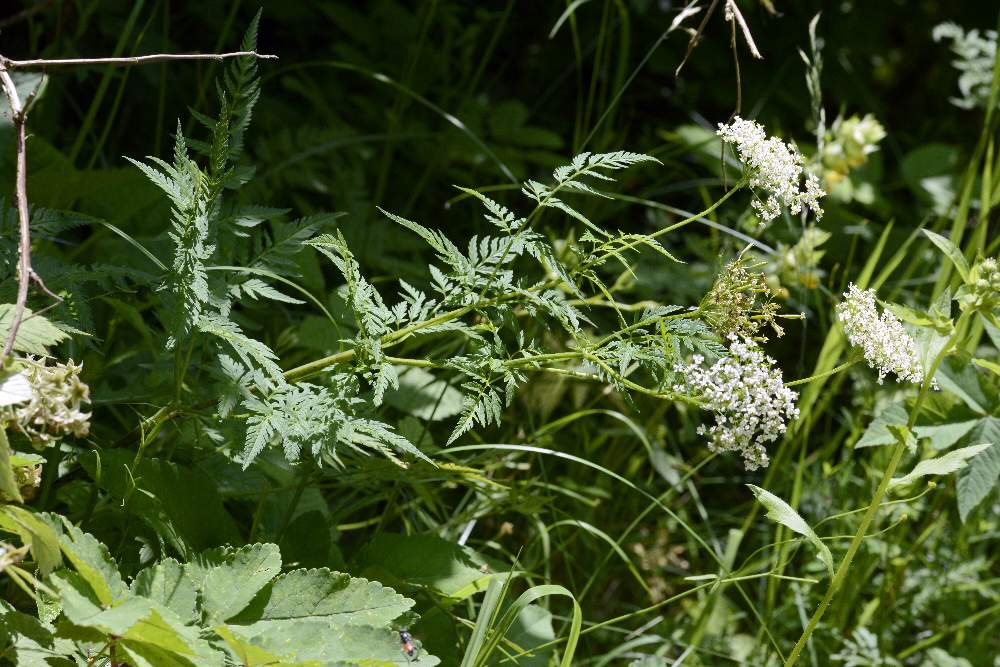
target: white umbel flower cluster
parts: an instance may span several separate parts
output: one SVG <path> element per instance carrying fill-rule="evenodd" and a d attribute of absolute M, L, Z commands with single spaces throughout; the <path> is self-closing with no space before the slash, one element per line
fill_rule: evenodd
<path fill-rule="evenodd" d="M 698 433 L 709 437 L 709 449 L 714 452 L 736 451 L 742 454 L 747 471 L 768 465 L 769 459 L 763 443 L 773 442 L 786 431 L 788 421 L 798 416 L 796 404 L 797 393 L 785 386 L 780 369 L 775 367 L 775 361 L 751 343 L 731 334 L 728 339 L 731 356 L 721 359 L 708 368 L 703 367 L 704 357 L 694 354 L 691 365 L 677 365 L 674 370 L 683 378 L 682 383 L 675 386 L 674 391 L 691 394 L 703 401 L 706 409 L 715 412 L 715 424 L 711 426 L 699 425 Z"/>
<path fill-rule="evenodd" d="M 780 214 L 782 206 L 787 207 L 793 215 L 801 213 L 804 206 L 812 211 L 818 219 L 822 217 L 823 211 L 818 200 L 826 194 L 822 189 L 818 177 L 812 174 L 804 175 L 802 155 L 795 146 L 786 143 L 775 137 L 768 137 L 761 124 L 737 116 L 730 124 L 719 124 L 718 134 L 724 142 L 734 145 L 738 155 L 748 171 L 750 186 L 761 191 L 764 198 L 755 200 L 751 203 L 763 223 L 768 223 Z"/>
<path fill-rule="evenodd" d="M 863 290 L 852 283 L 844 294 L 844 301 L 836 307 L 838 317 L 851 344 L 861 349 L 869 366 L 878 372 L 878 380 L 880 384 L 889 372 L 896 374 L 900 381 L 919 383 L 924 381 L 924 370 L 918 354 L 916 344 L 898 319 L 888 311 L 883 311 L 880 317 L 877 309 L 874 289 Z"/>

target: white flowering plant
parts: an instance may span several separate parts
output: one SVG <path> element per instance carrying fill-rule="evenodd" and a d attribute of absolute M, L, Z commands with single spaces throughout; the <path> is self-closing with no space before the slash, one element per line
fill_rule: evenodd
<path fill-rule="evenodd" d="M 812 19 L 768 1 L 499 3 L 269 3 L 261 20 L 244 3 L 132 3 L 96 12 L 92 3 L 25 2 L 17 13 L 0 10 L 0 176 L 12 197 L 0 210 L 0 665 L 154 666 L 569 667 L 573 664 L 968 667 L 994 661 L 1000 558 L 1000 270 L 995 205 L 1000 198 L 995 34 L 973 20 L 987 8 L 963 7 L 969 28 L 939 27 L 941 3 L 914 3 L 900 23 L 898 7 L 867 2 Z M 951 58 L 935 40 L 954 42 L 962 110 L 939 92 L 956 79 Z M 229 29 L 250 24 L 241 43 Z"/>

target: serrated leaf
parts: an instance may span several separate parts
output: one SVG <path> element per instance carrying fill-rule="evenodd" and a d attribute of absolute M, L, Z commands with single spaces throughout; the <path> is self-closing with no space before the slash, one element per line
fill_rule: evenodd
<path fill-rule="evenodd" d="M 949 239 L 928 229 L 920 230 L 938 247 L 953 264 L 962 277 L 963 281 L 968 282 L 970 270 L 968 263 L 965 258 L 960 249 L 955 246 Z"/>
<path fill-rule="evenodd" d="M 77 572 L 89 585 L 102 605 L 109 605 L 126 597 L 128 592 L 119 572 L 116 564 L 107 547 L 91 534 L 85 532 L 63 519 L 64 529 L 59 541 L 62 551 L 66 557 L 73 565 Z"/>
<path fill-rule="evenodd" d="M 202 585 L 202 607 L 210 623 L 224 621 L 240 613 L 265 585 L 281 571 L 281 557 L 277 546 L 273 544 L 255 544 L 246 546 L 236 551 L 226 563 L 212 569 L 205 575 Z"/>
<path fill-rule="evenodd" d="M 0 600 L 0 641 L 5 641 L 5 647 L 0 653 L 10 664 L 19 667 L 60 667 L 72 665 L 65 657 L 75 653 L 75 646 L 70 640 L 55 636 L 52 627 L 29 615 L 16 611 Z"/>
<path fill-rule="evenodd" d="M 30 545 L 31 552 L 37 563 L 41 574 L 47 575 L 62 563 L 59 535 L 49 524 L 37 515 L 22 507 L 11 505 L 0 505 L 0 529 L 16 534 L 20 537 L 22 543 Z"/>
<path fill-rule="evenodd" d="M 59 593 L 63 612 L 67 620 L 75 625 L 94 629 L 106 634 L 122 636 L 142 618 L 151 612 L 153 605 L 151 601 L 138 597 L 130 597 L 115 606 L 105 607 L 95 598 L 91 597 L 92 593 L 91 588 L 84 578 L 75 573 L 63 571 L 52 576 L 51 581 Z"/>
<path fill-rule="evenodd" d="M 491 578 L 504 569 L 502 565 L 485 557 L 474 550 L 431 535 L 404 535 L 384 533 L 374 539 L 358 558 L 364 573 L 407 591 L 410 586 L 423 590 L 430 590 L 453 600 L 461 600 L 486 588 Z"/>
<path fill-rule="evenodd" d="M 776 522 L 803 536 L 816 548 L 818 558 L 823 562 L 831 576 L 833 575 L 833 561 L 831 552 L 805 520 L 789 505 L 779 497 L 757 486 L 747 484 L 757 499 L 767 510 L 766 516 Z"/>
<path fill-rule="evenodd" d="M 198 597 L 198 590 L 192 578 L 186 574 L 184 567 L 177 561 L 171 558 L 167 558 L 156 564 L 139 572 L 130 586 L 131 594 L 149 599 L 169 609 L 185 623 L 192 623 L 198 619 L 197 607 Z"/>
<path fill-rule="evenodd" d="M 234 286 L 237 291 L 253 299 L 268 299 L 293 304 L 304 304 L 305 301 L 295 298 L 286 295 L 262 280 L 256 278 L 252 278 Z"/>
<path fill-rule="evenodd" d="M 13 347 L 14 350 L 34 355 L 44 355 L 48 353 L 47 347 L 58 343 L 68 338 L 68 335 L 43 316 L 34 314 L 31 309 L 25 308 Z M 12 325 L 16 308 L 14 304 L 0 304 L 0 340 L 6 341 Z"/>
<path fill-rule="evenodd" d="M 32 396 L 32 391 L 31 386 L 27 378 L 23 372 L 5 374 L 0 382 L 0 407 L 19 404 L 30 400 Z"/>
<path fill-rule="evenodd" d="M 320 667 L 319 661 L 295 662 L 287 661 L 280 656 L 239 637 L 228 627 L 223 625 L 213 627 L 214 632 L 224 640 L 231 651 L 236 655 L 240 665 L 247 667 Z"/>
<path fill-rule="evenodd" d="M 1000 419 L 989 417 L 982 420 L 968 437 L 968 441 L 977 442 L 987 442 L 993 444 L 969 462 L 967 469 L 959 478 L 957 484 L 958 507 L 961 520 L 965 521 L 971 511 L 983 501 L 995 487 L 1000 477 L 1000 446 L 996 446 L 1000 439 Z"/>
<path fill-rule="evenodd" d="M 262 628 L 259 632 L 251 632 L 244 628 L 229 626 L 236 635 L 271 652 L 299 661 L 318 661 L 324 665 L 367 667 L 404 667 L 408 664 L 407 657 L 401 652 L 398 636 L 388 628 L 375 628 L 351 626 L 330 626 L 323 621 L 307 620 L 286 626 L 271 626 Z M 416 665 L 430 667 L 440 664 L 439 659 L 423 651 Z"/>
<path fill-rule="evenodd" d="M 261 593 L 262 605 L 254 604 L 232 622 L 244 624 L 251 623 L 254 633 L 266 625 L 297 623 L 303 620 L 320 619 L 333 626 L 359 626 L 384 627 L 412 607 L 414 602 L 379 583 L 322 568 L 294 570 L 278 577 Z"/>
<path fill-rule="evenodd" d="M 224 662 L 223 656 L 211 648 L 207 642 L 199 637 L 197 628 L 186 626 L 167 609 L 159 608 L 154 604 L 147 615 L 143 616 L 122 635 L 120 645 L 125 648 L 136 663 L 137 667 L 145 663 L 153 667 L 187 667 L 195 665 L 209 667 L 222 666 Z"/>
<path fill-rule="evenodd" d="M 910 473 L 899 478 L 893 478 L 889 485 L 890 489 L 904 486 L 922 477 L 930 475 L 942 475 L 954 472 L 966 466 L 968 460 L 992 445 L 990 444 L 980 444 L 956 449 L 942 456 L 924 460 L 919 462 Z"/>

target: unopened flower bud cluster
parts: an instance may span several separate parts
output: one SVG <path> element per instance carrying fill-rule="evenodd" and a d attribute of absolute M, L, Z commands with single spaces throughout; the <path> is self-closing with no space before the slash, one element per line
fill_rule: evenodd
<path fill-rule="evenodd" d="M 818 200 L 826 194 L 820 187 L 819 179 L 813 174 L 804 175 L 802 154 L 793 145 L 787 144 L 775 137 L 767 137 L 765 130 L 760 124 L 737 116 L 730 124 L 719 124 L 718 134 L 725 143 L 732 144 L 748 172 L 750 187 L 761 191 L 765 199 L 755 199 L 752 204 L 762 222 L 766 223 L 778 217 L 783 206 L 788 208 L 793 215 L 801 213 L 805 206 L 821 219 L 823 212 Z"/>
<path fill-rule="evenodd" d="M 823 147 L 822 158 L 824 182 L 829 186 L 835 185 L 844 179 L 850 171 L 864 164 L 870 154 L 878 150 L 878 145 L 886 136 L 885 129 L 871 113 L 861 118 L 855 115 L 845 119 L 838 117 L 831 128 L 831 133 Z"/>
<path fill-rule="evenodd" d="M 72 360 L 65 364 L 46 365 L 43 361 L 29 359 L 26 368 L 22 371 L 31 388 L 31 398 L 26 402 L 9 407 L 13 412 L 11 418 L 36 446 L 42 447 L 66 435 L 81 437 L 88 435 L 90 414 L 83 411 L 83 404 L 90 401 L 88 385 L 82 382 L 79 376 L 82 366 L 74 364 Z"/>
<path fill-rule="evenodd" d="M 920 360 L 915 342 L 897 318 L 888 311 L 884 311 L 879 315 L 876 305 L 876 295 L 873 289 L 863 290 L 852 283 L 844 294 L 844 301 L 835 308 L 850 344 L 861 349 L 868 364 L 877 371 L 879 384 L 890 373 L 894 373 L 900 381 L 918 383 L 924 381 L 924 369 Z"/>
<path fill-rule="evenodd" d="M 746 339 L 757 339 L 764 325 L 770 325 L 778 337 L 783 335 L 783 330 L 776 320 L 780 307 L 772 299 L 773 293 L 763 272 L 754 270 L 765 263 L 754 264 L 743 255 L 726 265 L 701 303 L 701 308 L 704 318 L 714 330 L 724 337 L 734 335 Z M 767 337 L 759 336 L 765 342 Z"/>
<path fill-rule="evenodd" d="M 769 460 L 764 443 L 773 442 L 786 431 L 788 421 L 798 416 L 797 393 L 785 386 L 780 369 L 776 368 L 775 361 L 750 342 L 731 334 L 728 339 L 730 356 L 721 359 L 708 368 L 704 367 L 704 357 L 695 354 L 690 365 L 677 365 L 674 370 L 684 379 L 673 390 L 695 396 L 704 402 L 705 408 L 715 413 L 715 424 L 710 426 L 700 425 L 697 432 L 709 438 L 708 447 L 713 452 L 739 452 L 743 457 L 747 471 L 768 465 Z"/>
<path fill-rule="evenodd" d="M 992 258 L 986 258 L 981 260 L 973 267 L 970 277 L 970 284 L 971 299 L 962 298 L 974 307 L 985 310 L 992 310 L 1000 305 L 1000 268 L 996 259 Z"/>

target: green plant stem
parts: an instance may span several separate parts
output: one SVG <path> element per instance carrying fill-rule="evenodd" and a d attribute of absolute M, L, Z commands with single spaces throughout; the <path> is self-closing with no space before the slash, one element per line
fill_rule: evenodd
<path fill-rule="evenodd" d="M 848 368 L 858 362 L 858 359 L 853 359 L 841 364 L 830 370 L 805 378 L 800 379 L 785 383 L 788 386 L 795 386 L 808 383 L 814 380 L 828 377 Z"/>
<path fill-rule="evenodd" d="M 793 667 L 845 579 L 855 556 L 869 529 L 880 507 L 883 498 L 906 449 L 905 438 L 895 442 L 889 462 L 883 473 L 874 495 L 863 518 L 819 605 L 785 662 L 785 667 Z M 914 406 L 908 418 L 907 429 L 913 428 L 920 413 L 924 402 L 930 390 L 933 378 L 939 366 L 962 332 L 968 319 L 974 311 L 968 310 L 961 314 L 949 339 L 935 358 L 927 372 Z"/>
<path fill-rule="evenodd" d="M 994 605 L 969 616 L 961 621 L 940 632 L 935 634 L 908 647 L 898 654 L 898 658 L 902 660 L 938 642 L 951 633 L 973 624 L 982 618 L 987 617 L 995 613 L 1000 612 L 1000 603 Z"/>

